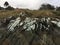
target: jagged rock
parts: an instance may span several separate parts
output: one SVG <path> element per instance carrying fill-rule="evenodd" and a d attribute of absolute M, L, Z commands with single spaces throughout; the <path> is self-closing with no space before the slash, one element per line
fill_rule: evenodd
<path fill-rule="evenodd" d="M 57 45 L 56 42 L 55 42 L 56 40 L 55 39 L 60 36 L 60 19 L 57 18 L 43 17 L 42 18 L 32 18 L 32 17 L 28 17 L 28 16 L 26 16 L 26 14 L 20 13 L 19 16 L 17 17 L 16 18 L 14 17 L 13 19 L 12 16 L 8 18 L 6 18 L 6 21 L 3 22 L 6 23 L 6 21 L 9 21 L 9 23 L 8 22 L 6 27 L 7 27 L 7 30 L 3 30 L 2 32 L 4 32 L 0 34 L 0 38 L 2 38 L 2 39 L 0 39 L 0 45 L 4 44 L 3 45 L 6 44 L 6 41 L 9 45 L 20 45 L 21 44 L 21 45 Z M 23 17 L 24 19 L 22 19 Z M 3 34 L 3 37 L 2 34 Z M 9 30 L 7 31 L 7 30 Z M 55 26 L 56 26 L 56 27 Z M 1 31 L 1 30 L 0 31 Z M 59 33 L 59 34 L 58 34 Z M 59 39 L 60 39 L 60 38 Z"/>
<path fill-rule="evenodd" d="M 18 25 L 21 20 L 19 16 L 16 20 L 15 18 L 15 22 L 14 20 L 13 23 L 9 24 L 8 29 L 11 31 L 13 31 L 16 26 Z"/>
<path fill-rule="evenodd" d="M 59 23 L 58 21 L 57 26 L 60 27 L 60 22 Z"/>
<path fill-rule="evenodd" d="M 24 21 L 25 25 L 24 23 L 23 29 L 26 29 L 26 31 L 33 30 L 35 29 L 35 24 L 33 23 L 36 23 L 36 20 L 32 19 L 34 18 L 26 17 L 26 19 Z"/>
<path fill-rule="evenodd" d="M 50 21 L 54 24 L 58 26 L 56 27 L 60 27 L 60 22 L 54 21 Z"/>
<path fill-rule="evenodd" d="M 21 18 L 21 17 L 16 18 L 15 20 L 11 20 L 10 23 L 8 24 L 8 29 L 11 31 L 11 30 L 14 30 L 15 27 L 18 26 L 18 27 L 22 26 L 23 29 L 24 30 L 26 29 L 27 32 L 28 30 L 34 30 L 35 29 L 35 24 L 34 23 L 36 23 L 37 18 L 30 18 L 30 17 L 26 17 L 25 20 L 23 20 L 22 22 L 21 21 L 22 19 L 18 19 L 18 18 Z M 19 20 L 19 21 L 18 20 Z M 23 25 L 23 26 L 22 25 Z"/>
<path fill-rule="evenodd" d="M 20 22 L 20 24 L 18 25 L 22 26 L 24 22 Z"/>
<path fill-rule="evenodd" d="M 10 20 L 10 23 L 8 24 L 8 28 L 11 31 L 15 30 L 15 28 L 18 26 L 19 27 L 22 26 L 23 30 L 25 30 L 25 31 L 29 31 L 29 30 L 38 30 L 39 29 L 39 30 L 50 30 L 49 28 L 50 28 L 52 23 L 56 24 L 57 26 L 60 27 L 60 22 L 54 21 L 53 20 L 52 21 L 50 17 L 44 17 L 39 19 L 39 18 L 25 17 L 25 19 L 23 21 L 21 17 L 22 16 L 22 17 L 26 15 L 24 15 L 22 16 L 22 12 L 21 15 L 14 20 L 12 19 L 12 20 Z M 58 18 L 57 20 L 59 20 Z M 55 20 L 55 19 L 54 20 Z M 18 29 L 18 28 L 17 28 Z"/>

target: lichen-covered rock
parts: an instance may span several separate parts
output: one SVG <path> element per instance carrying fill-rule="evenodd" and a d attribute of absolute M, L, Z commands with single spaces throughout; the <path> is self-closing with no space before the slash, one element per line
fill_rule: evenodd
<path fill-rule="evenodd" d="M 0 27 L 0 45 L 60 45 L 60 41 L 59 40 L 60 40 L 60 19 L 57 18 L 43 17 L 42 18 L 33 18 L 33 17 L 28 17 L 28 16 L 26 16 L 27 14 L 20 13 L 18 17 L 15 17 L 13 18 L 13 16 L 6 18 L 6 19 L 4 19 L 4 21 L 2 21 L 3 23 L 1 24 L 2 28 Z M 6 26 L 4 27 L 4 25 L 3 24 L 5 24 Z M 2 28 L 4 28 L 2 29 Z M 8 22 L 8 23 L 7 22 Z"/>
<path fill-rule="evenodd" d="M 16 26 L 18 25 L 21 20 L 20 21 L 20 17 L 16 18 L 18 19 L 14 19 L 16 20 L 8 25 L 8 29 L 11 31 L 13 31 Z"/>
<path fill-rule="evenodd" d="M 26 29 L 26 31 L 33 30 L 35 29 L 35 24 L 33 23 L 37 23 L 35 22 L 37 21 L 32 18 L 27 17 L 24 21 L 24 24 L 23 29 Z"/>

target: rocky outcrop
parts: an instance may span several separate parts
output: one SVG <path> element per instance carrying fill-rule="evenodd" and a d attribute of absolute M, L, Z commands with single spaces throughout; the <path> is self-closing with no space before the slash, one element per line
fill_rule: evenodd
<path fill-rule="evenodd" d="M 8 27 L 8 29 L 9 31 L 14 31 L 17 28 L 17 29 L 19 28 L 22 27 L 22 30 L 25 30 L 25 31 L 30 31 L 30 30 L 49 30 L 51 28 L 51 26 L 53 26 L 53 23 L 55 26 L 60 28 L 60 20 L 57 20 L 56 19 L 54 20 L 53 18 L 50 18 L 50 17 L 42 17 L 42 18 L 32 18 L 32 17 L 25 17 L 24 21 L 21 17 L 24 17 L 25 15 L 20 15 L 20 16 L 18 16 L 17 18 L 13 20 L 13 19 L 11 19 L 7 27 Z M 56 21 L 55 20 L 56 20 Z"/>
<path fill-rule="evenodd" d="M 60 19 L 57 18 L 51 18 L 51 17 L 33 18 L 33 17 L 29 17 L 29 16 L 27 16 L 27 14 L 22 14 L 23 13 L 19 14 L 19 16 L 18 17 L 10 16 L 10 17 L 3 19 L 4 21 L 1 21 L 1 23 L 0 23 L 0 33 L 2 33 L 0 34 L 0 45 L 59 45 L 59 41 L 57 41 L 57 38 L 59 38 L 60 39 L 59 37 L 60 37 L 59 35 L 60 35 Z M 4 26 L 5 25 L 5 26 Z M 3 28 L 3 29 L 2 28 Z M 2 30 L 1 30 L 2 29 Z M 3 31 L 4 31 L 4 32 Z M 58 37 L 57 37 L 58 36 Z"/>

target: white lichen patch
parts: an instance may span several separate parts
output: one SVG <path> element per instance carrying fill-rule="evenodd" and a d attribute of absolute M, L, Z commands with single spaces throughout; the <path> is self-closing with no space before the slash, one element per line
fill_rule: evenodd
<path fill-rule="evenodd" d="M 50 30 L 51 25 L 54 25 L 55 23 L 55 26 L 60 27 L 60 20 L 56 18 L 57 19 L 54 18 L 52 19 L 49 17 L 38 18 L 26 17 L 25 14 L 21 13 L 20 16 L 17 17 L 17 18 L 13 20 L 14 19 L 10 20 L 10 24 L 9 22 L 8 27 L 9 31 L 14 31 L 15 29 L 19 29 L 19 31 L 22 27 L 22 30 L 26 31 L 37 30 Z M 20 17 L 25 17 L 24 20 Z"/>
<path fill-rule="evenodd" d="M 18 25 L 21 20 L 20 21 L 20 17 L 18 17 L 12 24 L 11 22 L 9 26 L 8 24 L 8 29 L 11 31 L 13 31 L 16 26 Z"/>
<path fill-rule="evenodd" d="M 24 23 L 23 29 L 26 29 L 26 31 L 33 30 L 35 29 L 35 24 L 33 24 L 37 21 L 35 20 L 34 19 L 29 17 L 30 18 L 27 17 L 24 21 L 25 25 Z"/>
<path fill-rule="evenodd" d="M 60 22 L 59 23 L 58 21 L 57 26 L 60 27 Z"/>

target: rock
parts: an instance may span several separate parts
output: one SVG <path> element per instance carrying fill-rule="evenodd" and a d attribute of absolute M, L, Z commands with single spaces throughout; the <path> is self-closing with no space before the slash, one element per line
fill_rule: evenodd
<path fill-rule="evenodd" d="M 51 18 L 47 17 L 39 18 L 41 19 L 38 18 L 26 17 L 23 21 L 21 17 L 17 17 L 14 21 L 13 19 L 9 21 L 11 22 L 8 24 L 8 29 L 11 31 L 15 30 L 15 29 L 18 25 L 19 29 L 21 25 L 22 27 L 22 29 L 26 31 L 35 30 L 51 30 L 49 29 L 52 23 L 56 24 L 59 28 L 60 27 L 60 23 L 59 23 L 56 21 L 51 20 Z M 22 16 L 22 13 L 21 14 Z M 54 20 L 55 20 L 55 19 L 54 18 Z M 21 20 L 22 20 L 22 21 L 21 22 Z M 17 29 L 18 29 L 18 28 L 17 27 Z"/>
<path fill-rule="evenodd" d="M 57 24 L 57 21 L 51 21 L 52 23 Z"/>
<path fill-rule="evenodd" d="M 19 16 L 12 24 L 11 22 L 9 26 L 8 24 L 8 27 L 9 31 L 13 31 L 16 26 L 18 25 L 21 20 Z"/>
<path fill-rule="evenodd" d="M 3 28 L 0 28 L 0 45 L 4 45 L 7 44 L 7 45 L 56 45 L 59 44 L 60 45 L 60 43 L 59 42 L 60 40 L 59 39 L 60 39 L 60 19 L 57 19 L 58 18 L 42 17 L 42 18 L 32 18 L 32 17 L 30 17 L 29 15 L 28 16 L 26 16 L 27 14 L 20 13 L 19 15 L 21 16 L 18 16 L 18 17 L 11 16 L 7 18 L 2 20 L 3 21 L 3 23 L 2 22 L 0 22 L 0 25 L 1 25 L 1 23 L 3 24 L 4 23 L 4 24 L 6 24 L 6 27 L 5 28 L 3 27 Z M 57 40 L 57 37 L 58 37 L 58 40 Z M 57 44 L 55 43 L 58 42 Z M 24 18 L 23 20 L 22 18 Z M 4 26 L 4 25 L 2 25 L 2 26 Z M 7 29 L 5 29 L 7 27 Z M 9 23 L 6 23 L 9 22 Z M 4 20 L 4 21 L 3 20 Z M 8 31 L 7 31 L 8 30 Z M 56 40 L 57 40 L 57 41 Z M 58 41 L 59 40 L 59 41 Z"/>
<path fill-rule="evenodd" d="M 32 18 L 28 17 L 24 20 L 25 25 L 24 23 L 23 29 L 26 29 L 26 31 L 33 30 L 35 29 L 35 24 L 33 23 L 37 23 L 35 22 L 37 21 Z"/>
<path fill-rule="evenodd" d="M 15 30 L 16 27 L 18 30 L 18 26 L 20 29 L 20 26 L 22 26 L 22 30 L 28 31 L 35 30 L 50 30 L 50 28 L 52 24 L 52 22 L 55 26 L 60 27 L 60 24 L 59 19 L 55 18 L 57 19 L 53 18 L 52 19 L 49 17 L 37 18 L 27 17 L 26 16 L 24 20 L 22 20 L 21 16 L 24 17 L 26 15 L 22 13 L 21 12 L 20 17 L 19 15 L 16 19 L 12 20 L 14 19 L 11 19 L 8 25 L 8 29 L 11 31 Z M 23 15 L 22 16 L 22 14 L 23 14 Z M 10 16 L 10 18 L 11 18 L 11 17 Z"/>
<path fill-rule="evenodd" d="M 60 27 L 60 22 L 59 23 L 58 21 L 57 26 Z"/>
<path fill-rule="evenodd" d="M 20 22 L 20 26 L 24 25 L 23 24 L 23 22 Z"/>
<path fill-rule="evenodd" d="M 54 21 L 50 21 L 54 24 L 58 26 L 56 27 L 60 27 L 60 22 Z"/>

